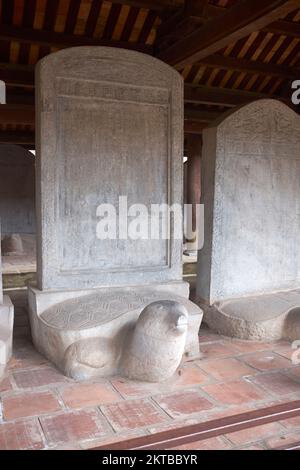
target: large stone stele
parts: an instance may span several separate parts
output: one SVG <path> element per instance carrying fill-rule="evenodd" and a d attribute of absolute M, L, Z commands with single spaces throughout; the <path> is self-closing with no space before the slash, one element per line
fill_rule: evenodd
<path fill-rule="evenodd" d="M 165 228 L 170 228 L 171 239 L 133 239 L 118 235 L 116 239 L 98 239 L 96 235 L 98 222 L 97 209 L 100 204 L 111 204 L 118 209 L 119 196 L 126 196 L 128 207 L 141 203 L 149 209 L 152 204 L 182 204 L 183 108 L 183 82 L 179 74 L 169 66 L 151 57 L 132 51 L 98 47 L 81 47 L 58 52 L 47 57 L 39 63 L 36 74 L 37 104 L 37 149 L 38 289 L 29 289 L 29 302 L 33 338 L 37 347 L 66 374 L 76 378 L 111 374 L 117 367 L 117 359 L 113 365 L 111 359 L 114 350 L 121 351 L 127 328 L 136 324 L 141 313 L 147 305 L 156 301 L 174 301 L 186 308 L 189 315 L 185 352 L 190 358 L 199 355 L 198 333 L 203 312 L 188 300 L 190 287 L 182 281 L 182 239 L 175 236 L 175 225 L 172 212 L 162 222 Z M 99 344 L 107 361 L 81 375 L 82 360 L 90 366 L 96 363 L 94 344 Z"/>
<path fill-rule="evenodd" d="M 199 253 L 199 266 L 197 291 L 199 299 L 206 306 L 205 321 L 215 330 L 221 333 L 246 339 L 278 339 L 282 337 L 293 339 L 299 332 L 300 242 L 299 219 L 300 195 L 299 187 L 300 173 L 300 117 L 283 103 L 273 100 L 260 100 L 241 108 L 204 131 L 203 142 L 203 200 L 205 207 L 205 246 Z"/>
<path fill-rule="evenodd" d="M 3 296 L 2 283 L 1 260 L 1 248 L 0 251 L 0 380 L 4 373 L 6 365 L 10 358 L 12 353 L 13 326 L 14 318 L 14 309 L 9 297 L 7 296 Z"/>

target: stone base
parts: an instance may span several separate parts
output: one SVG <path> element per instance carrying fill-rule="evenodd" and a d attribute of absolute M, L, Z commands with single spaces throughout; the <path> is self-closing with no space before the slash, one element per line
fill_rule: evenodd
<path fill-rule="evenodd" d="M 14 308 L 8 296 L 3 296 L 3 304 L 0 305 L 0 379 L 4 372 L 6 365 L 10 358 L 12 354 L 12 344 L 13 332 L 14 312 Z"/>
<path fill-rule="evenodd" d="M 198 335 L 203 315 L 201 309 L 189 300 L 189 284 L 182 282 L 174 282 L 163 284 L 154 284 L 137 287 L 115 288 L 107 288 L 79 291 L 41 291 L 29 287 L 29 307 L 32 336 L 36 348 L 58 367 L 64 374 L 69 375 L 64 366 L 67 348 L 75 343 L 79 344 L 80 351 L 80 341 L 85 340 L 101 339 L 103 344 L 103 356 L 107 358 L 109 365 L 101 370 L 97 376 L 103 376 L 110 375 L 118 371 L 111 365 L 112 349 L 122 355 L 122 344 L 128 330 L 134 326 L 142 310 L 152 302 L 166 300 L 177 301 L 185 306 L 188 312 L 188 329 L 185 352 L 186 358 L 195 358 L 200 356 Z"/>
<path fill-rule="evenodd" d="M 207 325 L 214 331 L 225 336 L 234 337 L 247 340 L 264 341 L 270 341 L 284 339 L 291 341 L 300 340 L 300 290 L 295 290 L 280 292 L 252 297 L 248 297 L 219 302 L 216 303 L 212 306 L 201 305 L 204 311 L 204 319 Z"/>

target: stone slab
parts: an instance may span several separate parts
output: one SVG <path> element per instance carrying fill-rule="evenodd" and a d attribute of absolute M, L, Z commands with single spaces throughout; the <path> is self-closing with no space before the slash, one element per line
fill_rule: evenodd
<path fill-rule="evenodd" d="M 179 73 L 166 64 L 152 57 L 133 51 L 101 47 L 77 47 L 53 53 L 40 61 L 36 70 L 37 142 L 38 251 L 38 286 L 40 290 L 55 289 L 82 289 L 106 286 L 135 285 L 180 280 L 182 275 L 182 239 L 174 237 L 175 227 L 171 213 L 163 224 L 171 230 L 170 240 L 138 239 L 100 240 L 95 236 L 98 222 L 97 207 L 102 203 L 108 203 L 118 206 L 119 196 L 128 196 L 128 207 L 134 204 L 143 204 L 149 209 L 152 204 L 182 204 L 183 106 L 183 80 Z"/>
<path fill-rule="evenodd" d="M 0 306 L 0 380 L 3 373 L 4 373 L 5 367 L 11 356 L 12 352 L 13 329 L 14 313 L 14 309 L 9 297 L 5 296 L 3 298 L 3 302 Z"/>
<path fill-rule="evenodd" d="M 281 102 L 273 100 L 258 100 L 239 109 L 221 121 L 215 123 L 203 132 L 203 202 L 205 206 L 205 235 L 204 248 L 199 253 L 198 283 L 197 287 L 198 297 L 211 305 L 217 302 L 244 296 L 251 296 L 271 293 L 275 291 L 297 289 L 300 285 L 300 250 L 299 216 L 300 194 L 299 190 L 300 168 L 300 118 L 295 112 Z"/>

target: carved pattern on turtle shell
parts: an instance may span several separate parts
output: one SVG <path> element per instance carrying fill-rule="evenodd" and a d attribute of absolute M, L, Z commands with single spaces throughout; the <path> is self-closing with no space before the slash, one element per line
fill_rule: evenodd
<path fill-rule="evenodd" d="M 141 291 L 139 294 L 130 292 L 121 292 L 98 294 L 100 293 L 91 294 L 59 303 L 44 311 L 41 316 L 42 321 L 53 328 L 77 330 L 92 328 L 111 321 L 133 310 L 142 309 L 151 302 L 158 300 L 174 299 L 177 297 L 167 292 L 157 292 Z"/>

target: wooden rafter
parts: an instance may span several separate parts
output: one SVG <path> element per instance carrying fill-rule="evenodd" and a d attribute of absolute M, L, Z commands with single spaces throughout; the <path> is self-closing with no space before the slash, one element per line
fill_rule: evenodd
<path fill-rule="evenodd" d="M 199 62 L 199 66 L 204 65 L 215 68 L 224 69 L 242 72 L 272 76 L 284 79 L 295 79 L 299 76 L 300 68 L 296 67 L 291 67 L 255 61 L 240 59 L 218 55 L 213 55 L 203 59 Z M 7 86 L 14 86 L 31 88 L 34 87 L 34 67 L 31 65 L 23 65 L 7 63 L 0 63 L 0 79 L 5 81 Z"/>
<path fill-rule="evenodd" d="M 188 64 L 194 63 L 216 52 L 230 44 L 250 34 L 255 31 L 263 29 L 268 25 L 285 16 L 290 12 L 300 7 L 300 0 L 242 0 L 227 10 L 221 15 L 207 22 L 185 38 L 183 38 L 167 49 L 159 53 L 158 57 L 171 65 L 181 68 Z"/>
<path fill-rule="evenodd" d="M 50 48 L 52 47 L 65 48 L 79 46 L 93 45 L 100 46 L 107 46 L 137 50 L 148 54 L 152 54 L 153 50 L 151 46 L 144 44 L 111 40 L 112 39 L 103 39 L 93 38 L 81 35 L 74 35 L 43 30 L 31 29 L 27 29 L 22 27 L 10 25 L 1 25 L 0 30 L 0 40 L 20 42 L 24 44 L 33 44 Z"/>
<path fill-rule="evenodd" d="M 147 9 L 160 11 L 168 9 L 177 9 L 183 7 L 184 3 L 184 0 L 108 0 L 112 3 L 131 6 L 141 8 L 147 8 Z"/>
<path fill-rule="evenodd" d="M 184 95 L 185 103 L 196 104 L 208 104 L 219 105 L 229 107 L 233 107 L 242 105 L 258 99 L 267 98 L 273 98 L 266 94 L 236 90 L 215 87 L 203 86 L 196 86 L 185 84 L 185 91 Z"/>
<path fill-rule="evenodd" d="M 229 56 L 224 56 L 214 54 L 216 55 L 209 56 L 203 59 L 199 63 L 199 65 L 205 65 L 210 67 L 224 69 L 241 72 L 250 73 L 273 76 L 285 79 L 293 79 L 299 77 L 300 69 L 297 67 L 291 67 L 269 63 L 262 62 L 237 58 L 233 58 Z"/>

